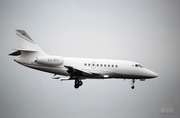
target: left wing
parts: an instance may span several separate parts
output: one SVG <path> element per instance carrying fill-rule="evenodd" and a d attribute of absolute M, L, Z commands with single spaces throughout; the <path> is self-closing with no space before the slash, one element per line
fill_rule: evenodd
<path fill-rule="evenodd" d="M 90 76 L 94 73 L 91 73 L 91 72 L 79 69 L 77 69 L 71 66 L 63 66 L 68 69 L 67 72 L 68 72 L 70 76 Z"/>
<path fill-rule="evenodd" d="M 94 72 L 88 70 L 80 69 L 70 66 L 63 66 L 68 69 L 67 71 L 72 79 L 73 76 L 79 77 L 85 79 L 82 77 L 88 77 L 97 76 L 101 76 L 101 74 Z"/>

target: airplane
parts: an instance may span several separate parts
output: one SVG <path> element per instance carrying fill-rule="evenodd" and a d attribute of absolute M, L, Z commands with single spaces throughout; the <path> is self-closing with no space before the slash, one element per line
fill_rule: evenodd
<path fill-rule="evenodd" d="M 14 59 L 14 61 L 24 66 L 41 71 L 42 71 L 54 74 L 53 79 L 60 79 L 61 81 L 68 80 L 74 80 L 74 86 L 76 89 L 83 85 L 83 84 L 82 80 L 89 79 L 128 79 L 132 80 L 132 84 L 131 88 L 133 89 L 135 88 L 134 84 L 136 80 L 145 81 L 146 79 L 150 79 L 158 77 L 158 74 L 144 67 L 139 63 L 131 61 L 121 60 L 104 59 L 82 58 L 75 58 L 59 56 L 55 56 L 46 54 L 32 39 L 24 30 L 16 29 L 16 33 L 20 46 L 21 47 L 14 50 L 16 51 L 8 55 L 15 56 L 19 56 L 18 58 Z M 65 79 L 61 79 L 60 75 L 61 76 L 69 77 Z"/>

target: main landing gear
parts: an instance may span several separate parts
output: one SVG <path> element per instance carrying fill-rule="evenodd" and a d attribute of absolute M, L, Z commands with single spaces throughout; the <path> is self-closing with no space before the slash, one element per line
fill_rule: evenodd
<path fill-rule="evenodd" d="M 135 79 L 132 79 L 132 84 L 131 89 L 134 89 L 135 88 L 134 83 L 135 83 Z"/>
<path fill-rule="evenodd" d="M 80 88 L 78 87 L 83 85 L 83 82 L 81 80 L 77 79 L 76 78 L 74 86 L 76 89 Z"/>
<path fill-rule="evenodd" d="M 71 80 L 75 80 L 74 84 L 74 88 L 78 89 L 79 87 L 83 85 L 83 82 L 81 81 L 82 77 L 82 71 L 77 70 L 72 67 L 65 67 L 69 70 L 66 71 L 69 73 L 70 77 L 69 79 Z"/>

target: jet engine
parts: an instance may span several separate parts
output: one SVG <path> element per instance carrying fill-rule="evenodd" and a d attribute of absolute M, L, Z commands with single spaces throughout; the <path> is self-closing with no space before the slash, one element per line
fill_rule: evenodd
<path fill-rule="evenodd" d="M 43 65 L 50 66 L 59 66 L 63 64 L 63 58 L 59 56 L 45 56 L 41 57 L 36 57 L 36 58 L 35 62 Z"/>

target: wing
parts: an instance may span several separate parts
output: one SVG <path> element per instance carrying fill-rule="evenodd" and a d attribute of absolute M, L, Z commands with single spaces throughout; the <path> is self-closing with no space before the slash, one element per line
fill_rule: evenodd
<path fill-rule="evenodd" d="M 71 75 L 78 75 L 80 76 L 81 74 L 81 76 L 85 75 L 89 75 L 89 76 L 93 74 L 90 72 L 78 69 L 75 68 L 71 66 L 63 66 L 68 69 L 67 71 L 71 77 Z"/>
<path fill-rule="evenodd" d="M 68 72 L 70 76 L 70 80 L 72 78 L 73 80 L 73 76 L 82 77 L 80 78 L 86 77 L 88 77 L 100 75 L 101 74 L 91 72 L 89 71 L 76 68 L 75 68 L 71 66 L 63 66 L 68 69 L 67 72 Z M 86 78 L 84 78 L 84 79 L 85 79 Z"/>

